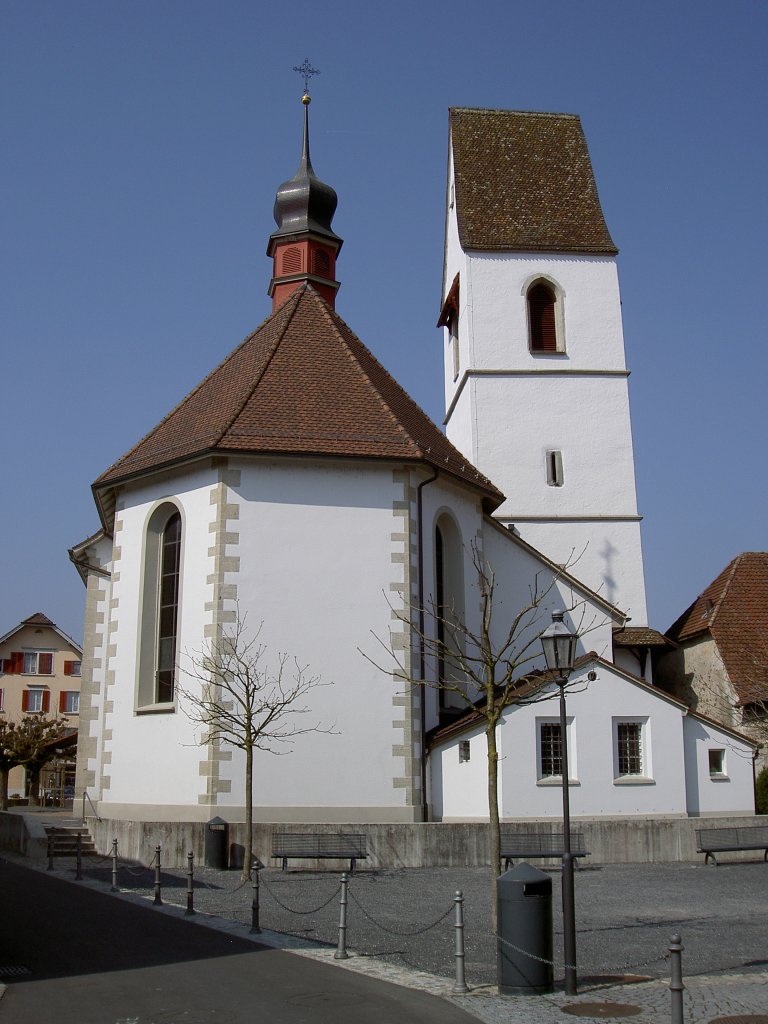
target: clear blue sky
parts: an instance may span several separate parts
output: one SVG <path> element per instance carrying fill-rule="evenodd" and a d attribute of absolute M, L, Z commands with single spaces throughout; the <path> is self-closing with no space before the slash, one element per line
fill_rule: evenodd
<path fill-rule="evenodd" d="M 766 548 L 766 347 L 766 65 L 768 4 L 751 0 L 677 2 L 387 2 L 257 2 L 180 0 L 3 0 L 0 6 L 2 297 L 2 567 L 0 633 L 38 609 L 80 639 L 85 592 L 66 551 L 98 528 L 91 481 L 146 432 L 269 312 L 267 242 L 276 187 L 294 173 L 300 149 L 301 81 L 291 69 L 306 57 L 323 73 L 312 82 L 312 153 L 315 169 L 340 195 L 334 228 L 346 241 L 339 261 L 339 312 L 435 420 L 442 422 L 441 333 L 433 328 L 439 310 L 448 105 L 576 112 L 582 117 L 610 230 L 618 246 L 651 624 L 664 630 L 737 552 Z"/>

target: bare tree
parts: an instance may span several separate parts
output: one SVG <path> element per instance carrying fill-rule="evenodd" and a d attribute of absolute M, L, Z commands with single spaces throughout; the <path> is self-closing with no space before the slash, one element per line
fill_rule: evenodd
<path fill-rule="evenodd" d="M 183 708 L 191 721 L 202 727 L 200 745 L 226 743 L 245 752 L 245 792 L 246 840 L 242 878 L 250 878 L 253 855 L 252 836 L 253 812 L 253 757 L 256 749 L 283 755 L 297 737 L 310 732 L 333 733 L 333 728 L 302 721 L 311 711 L 305 700 L 311 691 L 324 683 L 287 654 L 280 653 L 274 666 L 270 666 L 266 646 L 260 639 L 262 626 L 250 637 L 246 628 L 246 615 L 240 616 L 239 609 L 234 624 L 214 640 L 209 641 L 203 650 L 187 655 L 188 665 L 183 672 L 191 681 L 190 686 L 179 688 Z"/>
<path fill-rule="evenodd" d="M 480 602 L 479 625 L 473 626 L 452 607 L 441 606 L 431 599 L 425 608 L 392 609 L 395 618 L 407 626 L 420 649 L 419 665 L 432 662 L 433 674 L 415 675 L 410 668 L 411 663 L 395 646 L 378 638 L 396 664 L 393 676 L 405 683 L 431 688 L 453 696 L 459 705 L 473 711 L 483 723 L 487 746 L 487 775 L 492 904 L 495 908 L 495 883 L 501 858 L 498 788 L 498 761 L 497 729 L 503 713 L 510 706 L 538 703 L 556 696 L 555 679 L 546 671 L 527 671 L 534 660 L 542 658 L 541 635 L 551 622 L 550 607 L 563 603 L 557 586 L 569 577 L 566 568 L 537 573 L 529 586 L 528 600 L 497 630 L 494 621 L 502 616 L 495 571 L 473 543 L 472 556 Z M 574 601 L 572 594 L 567 611 L 579 618 L 578 632 L 582 634 L 596 627 L 595 619 L 585 622 L 585 601 Z M 392 671 L 385 666 L 367 658 L 384 671 Z"/>
<path fill-rule="evenodd" d="M 43 767 L 56 756 L 56 747 L 66 732 L 66 723 L 59 719 L 37 714 L 24 716 L 21 721 L 15 724 L 13 731 L 8 737 L 7 747 L 13 760 L 12 765 L 24 765 L 27 774 L 28 796 L 30 806 L 37 806 L 39 802 L 39 789 L 40 773 Z M 7 796 L 7 772 L 4 787 Z"/>
<path fill-rule="evenodd" d="M 17 724 L 3 719 L 0 722 L 0 810 L 8 810 L 8 780 L 10 771 L 19 763 L 16 757 L 15 747 Z"/>

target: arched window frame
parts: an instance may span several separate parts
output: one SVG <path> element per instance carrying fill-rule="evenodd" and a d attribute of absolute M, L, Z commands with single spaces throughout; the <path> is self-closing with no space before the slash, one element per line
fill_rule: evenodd
<path fill-rule="evenodd" d="M 465 621 L 464 547 L 460 528 L 453 515 L 443 509 L 435 517 L 433 533 L 435 549 L 434 569 L 435 573 L 435 630 L 438 647 L 445 640 L 450 620 L 453 616 L 458 624 Z M 435 667 L 438 681 L 451 679 L 454 683 L 460 679 L 460 671 L 456 665 L 450 665 L 450 660 L 439 656 Z M 452 706 L 459 708 L 465 706 L 458 698 L 444 690 L 439 690 L 439 705 L 442 712 Z M 461 649 L 464 650 L 464 637 L 459 627 L 455 638 Z"/>
<path fill-rule="evenodd" d="M 175 502 L 165 501 L 154 508 L 148 518 L 145 529 L 139 622 L 136 698 L 137 713 L 167 712 L 175 710 L 176 686 L 175 668 L 178 658 L 178 636 L 180 615 L 184 550 L 184 517 L 181 509 Z M 178 541 L 171 546 L 168 533 L 176 523 L 178 531 Z M 175 568 L 167 562 L 172 553 L 175 558 Z M 169 664 L 171 673 L 170 680 L 167 675 Z M 165 664 L 161 665 L 161 649 Z M 169 658 L 169 640 L 171 649 Z"/>
<path fill-rule="evenodd" d="M 543 356 L 562 355 L 566 353 L 565 334 L 564 300 L 565 296 L 564 291 L 557 281 L 547 275 L 537 275 L 525 282 L 522 293 L 525 299 L 527 334 L 529 350 L 532 355 Z M 530 297 L 533 290 L 538 287 L 544 287 L 549 291 L 552 297 L 552 303 L 554 322 L 555 348 L 534 347 L 533 334 L 534 326 L 532 321 Z"/>

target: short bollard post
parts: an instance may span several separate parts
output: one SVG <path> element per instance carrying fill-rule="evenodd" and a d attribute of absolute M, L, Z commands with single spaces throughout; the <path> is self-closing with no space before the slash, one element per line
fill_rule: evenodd
<path fill-rule="evenodd" d="M 187 905 L 185 914 L 190 915 L 195 914 L 194 906 L 193 883 L 193 866 L 194 856 L 193 852 L 189 852 L 187 856 L 188 861 L 187 884 Z"/>
<path fill-rule="evenodd" d="M 457 890 L 454 898 L 455 908 L 455 982 L 452 990 L 456 993 L 463 993 L 468 991 L 465 979 L 464 921 L 463 910 L 463 904 L 464 900 L 462 891 Z"/>
<path fill-rule="evenodd" d="M 54 868 L 53 859 L 53 836 L 49 833 L 47 837 L 47 845 L 48 865 L 47 870 L 51 872 Z"/>
<path fill-rule="evenodd" d="M 161 846 L 157 845 L 155 849 L 155 872 L 154 901 L 154 905 L 162 905 L 161 890 Z"/>
<path fill-rule="evenodd" d="M 112 845 L 112 878 L 111 891 L 113 892 L 118 891 L 117 878 L 118 856 L 118 839 L 114 837 Z"/>
<path fill-rule="evenodd" d="M 76 840 L 76 880 L 82 880 L 82 833 L 77 831 Z"/>
<path fill-rule="evenodd" d="M 254 861 L 253 870 L 253 878 L 252 887 L 253 891 L 252 898 L 252 919 L 250 933 L 261 934 L 260 921 L 260 869 L 258 863 Z"/>
<path fill-rule="evenodd" d="M 341 886 L 340 907 L 338 946 L 333 959 L 345 959 L 349 958 L 346 946 L 348 887 L 348 876 L 347 872 L 343 872 L 341 876 Z"/>
<path fill-rule="evenodd" d="M 671 943 L 669 948 L 670 958 L 670 970 L 671 978 L 669 987 L 671 994 L 671 1024 L 683 1024 L 683 992 L 685 988 L 682 979 L 682 973 L 681 954 L 684 949 L 681 943 L 681 936 L 675 933 L 671 938 Z"/>

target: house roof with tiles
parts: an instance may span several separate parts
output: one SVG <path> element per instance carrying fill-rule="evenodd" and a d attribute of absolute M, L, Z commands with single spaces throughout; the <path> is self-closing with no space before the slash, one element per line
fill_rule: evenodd
<path fill-rule="evenodd" d="M 667 631 L 668 637 L 681 645 L 709 635 L 715 642 L 731 683 L 744 703 L 768 698 L 768 552 L 746 552 L 737 556 L 701 594 Z"/>
<path fill-rule="evenodd" d="M 303 284 L 251 335 L 228 356 L 150 432 L 94 482 L 96 493 L 124 481 L 208 455 L 245 454 L 355 458 L 426 463 L 480 491 L 488 507 L 495 508 L 504 499 L 500 491 L 466 460 L 310 284 Z"/>
<path fill-rule="evenodd" d="M 452 107 L 449 114 L 454 164 L 455 197 L 459 234 L 464 250 L 548 251 L 616 254 L 617 250 L 605 223 L 581 121 L 577 115 Z"/>

